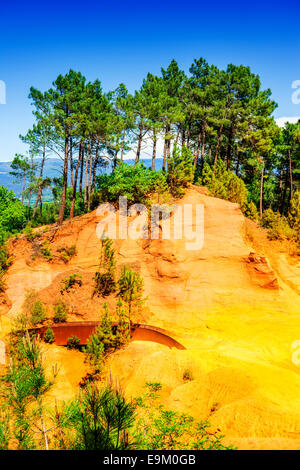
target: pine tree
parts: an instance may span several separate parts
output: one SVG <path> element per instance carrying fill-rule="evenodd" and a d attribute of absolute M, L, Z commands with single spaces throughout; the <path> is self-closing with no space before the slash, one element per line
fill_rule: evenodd
<path fill-rule="evenodd" d="M 122 270 L 121 275 L 119 281 L 119 287 L 118 296 L 127 304 L 128 314 L 128 318 L 131 323 L 132 320 L 132 315 L 139 311 L 140 308 L 144 301 L 143 296 L 143 280 L 139 274 L 126 266 L 124 266 Z"/>

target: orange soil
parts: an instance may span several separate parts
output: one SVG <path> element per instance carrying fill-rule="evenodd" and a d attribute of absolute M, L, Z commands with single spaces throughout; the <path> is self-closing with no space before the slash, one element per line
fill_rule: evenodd
<path fill-rule="evenodd" d="M 206 196 L 199 188 L 192 187 L 179 203 L 203 203 L 205 208 L 205 240 L 202 250 L 186 251 L 185 240 L 116 240 L 115 245 L 119 270 L 124 263 L 139 271 L 144 278 L 148 309 L 140 320 L 172 332 L 174 338 L 187 347 L 186 351 L 171 349 L 159 344 L 137 341 L 112 355 L 106 365 L 106 372 L 118 378 L 129 396 L 141 395 L 146 381 L 160 381 L 164 387 L 160 398 L 167 407 L 194 415 L 198 419 L 208 419 L 226 435 L 227 441 L 241 448 L 258 449 L 281 448 L 300 448 L 300 430 L 299 367 L 292 363 L 292 343 L 300 338 L 300 263 L 296 259 L 291 264 L 280 243 L 269 241 L 265 232 L 244 218 L 237 204 Z M 51 307 L 59 298 L 60 281 L 74 272 L 83 275 L 83 286 L 62 297 L 72 311 L 69 320 L 97 320 L 104 299 L 91 298 L 93 286 L 92 278 L 97 266 L 99 253 L 99 241 L 96 235 L 96 225 L 100 219 L 94 212 L 65 223 L 57 232 L 52 226 L 42 237 L 53 238 L 51 247 L 53 254 L 58 248 L 76 244 L 77 254 L 68 264 L 56 260 L 50 263 L 40 258 L 31 261 L 32 244 L 23 239 L 13 241 L 12 248 L 15 258 L 7 277 L 7 303 L 0 306 L 2 335 L 9 330 L 12 320 L 22 309 L 26 291 L 33 288 L 39 292 L 39 297 Z M 78 383 L 87 370 L 81 354 L 53 346 L 47 346 L 47 362 L 56 362 L 60 368 L 59 378 L 51 393 L 57 400 L 69 398 L 76 392 Z M 187 382 L 182 379 L 185 369 L 191 370 L 193 380 Z"/>

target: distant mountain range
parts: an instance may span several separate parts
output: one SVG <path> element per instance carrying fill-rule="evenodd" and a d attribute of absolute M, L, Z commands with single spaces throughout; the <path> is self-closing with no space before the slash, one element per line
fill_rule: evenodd
<path fill-rule="evenodd" d="M 19 198 L 21 197 L 22 189 L 22 183 L 17 183 L 14 177 L 9 174 L 11 170 L 10 166 L 11 162 L 0 162 L 0 186 L 3 185 L 9 189 L 14 191 L 15 195 Z M 44 171 L 44 175 L 50 178 L 58 177 L 62 174 L 62 170 L 63 164 L 62 160 L 55 158 L 49 158 L 45 163 Z M 156 161 L 156 168 L 161 170 L 162 166 L 162 159 L 158 158 Z M 141 159 L 146 166 L 147 167 L 151 167 L 151 159 Z M 132 164 L 134 163 L 134 160 L 125 160 L 125 163 Z M 48 190 L 44 194 L 50 195 L 52 191 Z M 102 169 L 101 172 L 108 172 L 109 168 L 107 169 Z"/>

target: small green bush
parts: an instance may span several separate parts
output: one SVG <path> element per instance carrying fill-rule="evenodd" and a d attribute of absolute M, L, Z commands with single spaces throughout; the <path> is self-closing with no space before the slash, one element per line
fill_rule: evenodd
<path fill-rule="evenodd" d="M 54 323 L 62 323 L 67 321 L 67 317 L 68 311 L 66 304 L 63 302 L 59 302 L 58 304 L 54 305 L 53 310 L 54 310 L 54 314 L 53 319 Z"/>
<path fill-rule="evenodd" d="M 295 194 L 291 202 L 288 217 L 288 221 L 290 226 L 294 232 L 295 233 L 294 238 L 296 242 L 296 243 L 300 245 L 300 190 L 295 193 Z"/>
<path fill-rule="evenodd" d="M 258 221 L 259 217 L 259 214 L 256 206 L 253 201 L 251 201 L 246 203 L 243 209 L 244 213 L 245 216 L 250 219 L 254 221 Z"/>
<path fill-rule="evenodd" d="M 41 253 L 45 259 L 46 258 L 49 262 L 50 261 L 53 259 L 53 255 L 52 255 L 50 242 L 47 240 L 46 240 L 42 242 L 41 251 Z"/>
<path fill-rule="evenodd" d="M 33 242 L 35 238 L 40 237 L 41 237 L 41 233 L 39 232 L 34 232 L 32 226 L 30 222 L 28 222 L 24 230 L 24 233 L 28 241 Z"/>
<path fill-rule="evenodd" d="M 75 286 L 81 287 L 82 285 L 82 280 L 81 282 L 82 277 L 81 275 L 74 273 L 66 278 L 65 280 L 61 281 L 61 285 L 62 285 L 60 293 L 62 294 L 65 292 L 69 293 L 71 289 L 77 287 Z"/>
<path fill-rule="evenodd" d="M 96 189 L 100 194 L 93 199 L 100 202 L 105 201 L 114 202 L 118 202 L 120 196 L 127 197 L 128 204 L 142 203 L 147 205 L 149 202 L 149 195 L 159 192 L 161 194 L 168 191 L 166 178 L 162 171 L 154 171 L 145 167 L 146 166 L 142 163 L 133 166 L 125 163 L 120 163 L 114 171 L 110 174 L 104 174 L 96 177 Z"/>
<path fill-rule="evenodd" d="M 45 306 L 42 301 L 38 300 L 33 303 L 33 304 L 30 310 L 31 316 L 30 320 L 32 324 L 34 326 L 38 324 L 43 323 L 46 319 L 47 310 Z"/>
<path fill-rule="evenodd" d="M 231 171 L 226 169 L 223 161 L 219 160 L 216 165 L 215 174 L 213 174 L 213 170 L 207 162 L 205 162 L 203 168 L 201 176 L 197 179 L 196 185 L 206 186 L 209 190 L 211 195 L 217 197 L 236 203 L 240 204 L 242 208 L 247 204 L 248 194 L 246 186 L 242 179 L 238 177 Z"/>
<path fill-rule="evenodd" d="M 45 333 L 44 337 L 44 341 L 47 343 L 51 344 L 53 343 L 55 339 L 53 331 L 49 326 Z"/>
<path fill-rule="evenodd" d="M 171 192 L 175 197 L 179 197 L 183 196 L 184 192 L 184 188 L 188 187 L 193 181 L 194 177 L 194 164 L 193 162 L 194 158 L 190 150 L 183 146 L 180 150 L 175 144 L 173 151 L 172 156 L 168 158 L 167 167 L 167 182 L 170 188 Z"/>
<path fill-rule="evenodd" d="M 80 339 L 75 335 L 73 335 L 67 339 L 67 348 L 70 349 L 79 349 L 80 343 Z"/>
<path fill-rule="evenodd" d="M 295 232 L 290 226 L 287 218 L 279 213 L 274 213 L 272 209 L 268 208 L 263 214 L 261 221 L 262 226 L 268 229 L 268 235 L 270 239 L 279 239 L 277 240 L 291 239 L 295 237 Z"/>
<path fill-rule="evenodd" d="M 66 264 L 70 261 L 72 257 L 76 255 L 76 247 L 77 246 L 73 245 L 69 247 L 64 247 L 57 250 L 60 254 L 60 259 Z"/>
<path fill-rule="evenodd" d="M 144 283 L 143 279 L 140 274 L 134 271 L 126 266 L 124 266 L 122 270 L 121 275 L 119 281 L 119 288 L 118 295 L 120 299 L 124 301 L 128 309 L 128 320 L 131 321 L 131 314 L 136 312 L 135 311 L 139 311 L 144 302 L 143 295 Z"/>
<path fill-rule="evenodd" d="M 95 295 L 104 297 L 108 296 L 116 291 L 115 268 L 116 265 L 115 254 L 113 246 L 113 241 L 108 238 L 102 238 L 101 241 L 101 248 L 100 255 L 99 268 L 94 277 L 95 285 L 94 289 L 93 296 Z"/>

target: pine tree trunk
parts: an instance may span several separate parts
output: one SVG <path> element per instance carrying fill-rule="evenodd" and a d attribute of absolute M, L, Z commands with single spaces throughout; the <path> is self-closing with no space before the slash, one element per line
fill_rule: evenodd
<path fill-rule="evenodd" d="M 157 144 L 157 140 L 156 133 L 157 132 L 153 131 L 153 146 L 152 163 L 152 169 L 154 172 L 155 168 L 156 152 Z"/>
<path fill-rule="evenodd" d="M 41 202 L 42 192 L 42 187 L 43 181 L 42 183 L 43 176 L 43 172 L 46 154 L 45 144 L 43 144 L 43 153 L 41 165 L 40 174 L 41 181 L 38 190 L 38 192 L 34 208 L 33 214 L 33 218 L 35 218 L 35 217 L 37 210 L 39 199 Z M 41 204 L 42 206 L 42 201 Z"/>
<path fill-rule="evenodd" d="M 90 141 L 89 141 L 86 154 L 85 168 L 84 185 L 84 206 L 86 206 L 87 200 L 87 186 L 88 180 L 87 182 L 88 172 L 88 168 L 90 156 Z"/>
<path fill-rule="evenodd" d="M 191 124 L 189 121 L 188 126 L 187 140 L 186 145 L 187 149 L 189 149 L 190 142 L 191 130 Z"/>
<path fill-rule="evenodd" d="M 96 149 L 95 158 L 93 166 L 93 172 L 92 185 L 91 194 L 94 194 L 95 190 L 96 178 L 96 173 L 99 160 L 99 142 L 97 139 Z"/>
<path fill-rule="evenodd" d="M 71 208 L 70 213 L 70 218 L 72 219 L 74 216 L 74 211 L 76 199 L 77 183 L 79 168 L 81 164 L 82 158 L 83 160 L 83 155 L 81 142 L 80 141 L 79 149 L 78 160 L 76 165 L 74 182 L 73 191 Z"/>
<path fill-rule="evenodd" d="M 288 152 L 289 166 L 290 182 L 290 200 L 292 200 L 293 196 L 293 181 L 292 166 L 291 155 L 291 151 L 289 148 Z"/>
<path fill-rule="evenodd" d="M 72 137 L 70 137 L 70 147 L 69 151 L 70 157 L 70 182 L 72 189 L 74 184 L 73 173 L 73 160 L 72 143 Z"/>
<path fill-rule="evenodd" d="M 93 164 L 93 140 L 91 140 L 90 160 L 89 167 L 89 171 L 88 188 L 88 211 L 90 211 L 91 195 L 92 174 Z"/>
<path fill-rule="evenodd" d="M 264 181 L 264 171 L 265 169 L 263 164 L 261 175 L 260 192 L 260 217 L 262 217 L 263 213 L 263 199 Z"/>
<path fill-rule="evenodd" d="M 79 186 L 80 194 L 81 199 L 82 197 L 83 179 L 84 161 L 85 146 L 83 143 L 82 148 L 81 162 L 80 179 L 80 188 Z"/>
<path fill-rule="evenodd" d="M 225 121 L 223 121 L 219 131 L 218 137 L 215 154 L 214 160 L 213 171 L 213 175 L 215 174 L 218 157 L 219 150 L 221 142 L 223 132 L 224 122 Z"/>
<path fill-rule="evenodd" d="M 162 169 L 165 173 L 166 170 L 166 166 L 168 153 L 168 139 L 169 129 L 169 125 L 166 125 L 165 132 L 164 148 L 163 157 L 163 164 Z"/>
<path fill-rule="evenodd" d="M 280 209 L 280 213 L 283 214 L 285 211 L 286 196 L 287 192 L 289 175 L 288 165 L 288 161 L 286 164 L 285 173 L 285 178 L 283 190 L 281 205 Z"/>
<path fill-rule="evenodd" d="M 124 129 L 122 142 L 121 157 L 121 161 L 123 161 L 124 151 L 125 145 L 125 141 L 126 129 Z"/>
<path fill-rule="evenodd" d="M 233 131 L 233 124 L 232 122 L 230 129 L 229 137 L 228 139 L 227 156 L 227 170 L 229 170 L 231 166 L 231 159 L 232 149 Z"/>
<path fill-rule="evenodd" d="M 198 167 L 197 166 L 198 161 L 200 153 L 201 145 L 201 135 L 199 132 L 198 139 L 198 143 L 196 152 L 194 158 L 194 168 Z"/>
<path fill-rule="evenodd" d="M 141 149 L 142 142 L 143 136 L 143 123 L 141 122 L 139 126 L 139 132 L 138 143 L 136 157 L 135 163 L 138 163 L 140 159 Z"/>
<path fill-rule="evenodd" d="M 68 170 L 69 144 L 69 136 L 65 137 L 65 152 L 64 161 L 63 180 L 63 184 L 61 202 L 59 214 L 57 223 L 60 225 L 62 224 L 64 218 L 66 202 L 66 196 L 68 180 Z"/>

